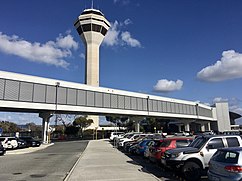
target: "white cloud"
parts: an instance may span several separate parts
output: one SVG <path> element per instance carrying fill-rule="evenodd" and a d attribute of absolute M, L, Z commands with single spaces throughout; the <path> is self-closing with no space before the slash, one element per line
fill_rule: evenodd
<path fill-rule="evenodd" d="M 124 26 L 125 24 L 126 26 L 133 23 L 132 22 L 130 19 L 126 19 L 124 22 Z"/>
<path fill-rule="evenodd" d="M 213 99 L 213 103 L 224 102 L 228 102 L 228 99 L 226 98 L 217 97 Z"/>
<path fill-rule="evenodd" d="M 0 33 L 0 51 L 7 54 L 14 55 L 18 56 L 33 62 L 43 63 L 56 66 L 59 67 L 67 68 L 69 64 L 69 63 L 64 60 L 64 58 L 70 57 L 72 54 L 71 49 L 77 50 L 76 49 L 78 48 L 78 44 L 74 41 L 72 36 L 68 34 L 64 38 L 61 34 L 58 38 L 57 36 L 55 43 L 54 41 L 49 41 L 43 44 L 36 42 L 33 43 L 22 39 L 15 35 L 11 36 L 6 35 L 1 32 Z"/>
<path fill-rule="evenodd" d="M 80 56 L 82 59 L 85 59 L 85 54 L 83 53 L 81 53 Z"/>
<path fill-rule="evenodd" d="M 135 39 L 131 36 L 130 32 L 126 31 L 122 31 L 122 28 L 132 23 L 130 19 L 126 19 L 124 22 L 120 22 L 116 21 L 113 23 L 111 23 L 111 26 L 107 33 L 107 34 L 104 39 L 103 43 L 108 46 L 120 46 L 127 45 L 133 47 L 141 47 L 141 43 L 136 39 Z"/>
<path fill-rule="evenodd" d="M 183 81 L 179 80 L 175 81 L 173 81 L 165 79 L 160 79 L 162 80 L 158 80 L 157 84 L 154 87 L 154 91 L 159 92 L 169 92 L 179 90 L 181 89 L 183 85 Z"/>
<path fill-rule="evenodd" d="M 114 4 L 116 4 L 120 2 L 122 5 L 128 5 L 130 2 L 130 0 L 113 0 Z"/>
<path fill-rule="evenodd" d="M 126 31 L 127 32 L 122 32 L 121 37 L 124 42 L 128 45 L 132 47 L 141 47 L 141 45 L 139 41 L 131 37 L 130 33 Z"/>
<path fill-rule="evenodd" d="M 78 46 L 78 43 L 74 41 L 73 37 L 69 34 L 68 35 L 64 37 L 61 35 L 56 39 L 56 43 L 58 47 L 66 49 L 70 49 L 74 48 L 72 49 L 77 50 Z"/>
<path fill-rule="evenodd" d="M 228 102 L 229 108 L 231 111 L 242 115 L 242 100 L 241 100 L 237 98 L 225 98 L 217 97 L 213 99 L 213 103 L 224 102 Z"/>
<path fill-rule="evenodd" d="M 104 39 L 103 43 L 109 46 L 111 46 L 118 45 L 119 39 L 118 37 L 120 32 L 118 29 L 118 24 L 120 24 L 116 21 L 113 23 L 111 23 L 111 26 L 106 35 Z"/>
<path fill-rule="evenodd" d="M 207 81 L 215 82 L 220 81 L 228 80 L 229 79 L 242 78 L 242 54 L 238 53 L 233 50 L 227 50 L 229 51 L 224 51 L 222 54 L 222 58 L 213 65 L 204 68 L 199 72 L 197 73 L 197 77 L 202 80 Z"/>

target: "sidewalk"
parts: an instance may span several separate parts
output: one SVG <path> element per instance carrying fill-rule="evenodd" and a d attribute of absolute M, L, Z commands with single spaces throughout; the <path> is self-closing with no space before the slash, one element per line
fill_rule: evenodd
<path fill-rule="evenodd" d="M 95 141 L 90 141 L 86 149 L 81 156 L 65 180 L 66 181 L 138 181 L 158 181 L 159 179 L 153 175 L 149 173 L 147 173 L 145 169 L 141 166 L 136 164 L 134 161 L 111 145 L 108 140 L 93 140 Z"/>

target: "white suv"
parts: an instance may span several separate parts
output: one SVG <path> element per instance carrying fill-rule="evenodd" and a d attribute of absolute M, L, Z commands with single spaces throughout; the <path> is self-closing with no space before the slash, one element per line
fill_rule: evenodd
<path fill-rule="evenodd" d="M 18 147 L 18 143 L 15 137 L 0 137 L 0 141 L 1 141 L 4 148 L 9 149 L 14 149 Z"/>
<path fill-rule="evenodd" d="M 116 138 L 120 138 L 122 134 L 123 136 L 124 132 L 111 132 L 110 139 L 109 137 L 110 141 L 113 141 L 115 137 Z"/>
<path fill-rule="evenodd" d="M 161 159 L 161 163 L 167 166 L 182 172 L 186 180 L 191 180 L 195 181 L 200 179 L 201 175 L 203 169 L 208 168 L 208 164 L 211 158 L 218 148 L 229 147 L 241 147 L 242 145 L 242 140 L 240 136 L 231 136 L 217 135 L 215 136 L 207 135 L 205 136 L 198 136 L 188 147 L 182 148 L 178 148 L 166 151 L 165 156 Z"/>

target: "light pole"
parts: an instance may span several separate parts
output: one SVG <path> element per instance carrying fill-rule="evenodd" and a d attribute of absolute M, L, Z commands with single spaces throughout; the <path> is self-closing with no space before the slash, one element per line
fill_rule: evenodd
<path fill-rule="evenodd" d="M 57 112 L 56 114 L 57 110 L 58 100 L 57 101 L 58 97 L 58 87 L 60 86 L 60 82 L 56 82 L 56 92 L 55 105 L 55 118 L 56 116 L 55 123 L 56 127 L 57 125 Z"/>

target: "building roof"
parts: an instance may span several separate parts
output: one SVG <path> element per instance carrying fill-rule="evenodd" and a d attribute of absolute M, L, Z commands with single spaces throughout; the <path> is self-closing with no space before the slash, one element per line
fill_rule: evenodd
<path fill-rule="evenodd" d="M 104 16 L 104 14 L 100 11 L 96 9 L 86 9 L 80 14 L 83 15 L 90 14 L 94 14 Z"/>

